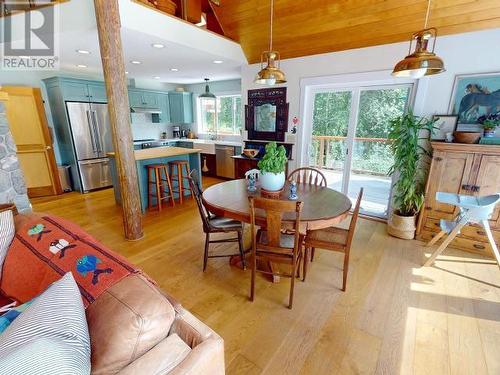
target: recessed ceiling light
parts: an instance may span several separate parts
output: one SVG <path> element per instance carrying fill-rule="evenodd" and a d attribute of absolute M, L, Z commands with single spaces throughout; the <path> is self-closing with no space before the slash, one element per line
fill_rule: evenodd
<path fill-rule="evenodd" d="M 81 54 L 88 55 L 90 54 L 90 51 L 81 49 L 77 49 L 76 52 Z"/>
<path fill-rule="evenodd" d="M 170 71 L 175 72 L 179 71 L 179 69 L 175 68 L 171 68 Z"/>
<path fill-rule="evenodd" d="M 154 76 L 153 78 L 157 80 L 161 79 L 160 78 L 159 76 Z"/>
<path fill-rule="evenodd" d="M 151 46 L 154 48 L 160 49 L 165 48 L 165 45 L 160 43 L 153 43 Z"/>
<path fill-rule="evenodd" d="M 124 71 L 126 72 L 124 73 L 128 75 L 130 73 L 128 71 Z"/>
<path fill-rule="evenodd" d="M 224 62 L 221 60 L 214 60 L 213 63 L 216 64 L 221 64 Z"/>
<path fill-rule="evenodd" d="M 82 64 L 78 64 L 77 67 L 82 68 L 87 68 L 87 65 Z"/>
<path fill-rule="evenodd" d="M 129 62 L 136 65 L 140 65 L 142 62 L 137 60 L 133 60 Z"/>

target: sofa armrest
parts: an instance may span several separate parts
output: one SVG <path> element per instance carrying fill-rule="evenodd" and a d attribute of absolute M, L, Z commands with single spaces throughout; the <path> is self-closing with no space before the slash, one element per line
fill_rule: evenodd
<path fill-rule="evenodd" d="M 181 375 L 189 375 L 202 374 L 221 375 L 225 374 L 224 349 L 224 341 L 218 334 L 177 303 L 173 305 L 176 312 L 176 317 L 171 327 L 170 334 L 176 334 L 193 349 L 190 353 L 174 370 L 168 374 Z"/>

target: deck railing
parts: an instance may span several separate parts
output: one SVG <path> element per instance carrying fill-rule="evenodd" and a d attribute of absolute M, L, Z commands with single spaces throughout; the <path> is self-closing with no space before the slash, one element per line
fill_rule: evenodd
<path fill-rule="evenodd" d="M 387 147 L 392 141 L 386 138 L 355 137 L 355 148 L 353 158 L 353 171 L 361 173 L 365 173 L 379 175 L 386 175 L 388 167 L 391 163 L 391 158 Z M 343 144 L 347 138 L 342 136 L 322 136 L 312 135 L 312 147 L 311 164 L 318 168 L 324 169 L 339 170 L 343 168 L 343 163 L 345 159 L 345 147 Z"/>

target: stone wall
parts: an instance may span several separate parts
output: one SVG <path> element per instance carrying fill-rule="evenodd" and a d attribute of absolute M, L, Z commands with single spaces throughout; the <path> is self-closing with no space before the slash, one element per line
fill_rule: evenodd
<path fill-rule="evenodd" d="M 27 189 L 25 184 L 24 177 L 19 164 L 17 156 L 17 150 L 9 128 L 6 113 L 6 107 L 4 102 L 0 101 L 0 203 L 15 203 L 19 212 L 27 213 L 31 212 L 31 205 L 27 195 Z"/>

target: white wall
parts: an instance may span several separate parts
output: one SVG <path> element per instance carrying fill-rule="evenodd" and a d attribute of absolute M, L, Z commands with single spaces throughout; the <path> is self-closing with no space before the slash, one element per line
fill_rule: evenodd
<path fill-rule="evenodd" d="M 417 96 L 420 104 L 414 109 L 417 115 L 447 114 L 455 75 L 460 74 L 492 72 L 500 72 L 500 28 L 476 32 L 439 37 L 437 41 L 436 52 L 444 61 L 447 71 L 438 75 L 421 79 L 418 86 Z M 339 75 L 336 81 L 342 81 L 342 74 L 346 77 L 345 82 L 348 83 L 348 74 L 367 72 L 386 72 L 387 78 L 391 79 L 389 73 L 397 62 L 403 58 L 408 52 L 408 43 L 405 42 L 305 57 L 283 60 L 280 66 L 286 75 L 288 82 L 286 83 L 288 100 L 290 104 L 289 113 L 289 128 L 294 115 L 302 120 L 301 105 L 301 80 L 306 78 Z M 263 87 L 253 83 L 254 78 L 259 69 L 259 63 L 242 67 L 242 97 L 243 103 L 247 103 L 247 90 Z M 297 143 L 301 142 L 301 132 L 302 124 L 299 122 Z"/>
<path fill-rule="evenodd" d="M 210 92 L 216 95 L 227 95 L 240 94 L 242 89 L 241 84 L 241 80 L 235 80 L 217 81 L 209 82 Z M 191 128 L 200 138 L 206 137 L 208 135 L 199 134 L 198 118 L 197 97 L 205 91 L 206 83 L 202 83 L 196 84 L 185 85 L 185 90 L 193 93 L 193 113 L 195 122 Z M 221 137 L 227 140 L 233 140 L 238 141 L 242 138 L 239 136 L 223 136 Z"/>

